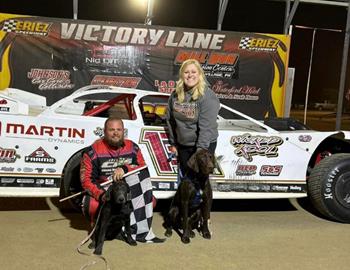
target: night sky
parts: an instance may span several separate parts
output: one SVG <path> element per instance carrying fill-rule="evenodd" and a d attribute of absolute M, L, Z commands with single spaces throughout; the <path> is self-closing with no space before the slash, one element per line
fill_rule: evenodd
<path fill-rule="evenodd" d="M 293 27 L 289 66 L 295 68 L 295 73 L 292 103 L 304 103 L 310 56 L 313 28 L 317 28 L 310 85 L 309 103 L 327 100 L 337 102 L 344 37 L 344 31 L 346 24 L 347 11 L 346 7 L 300 3 L 291 25 L 311 26 L 312 30 Z M 252 32 L 282 34 L 284 25 L 285 1 L 251 0 L 229 0 L 222 27 L 223 31 Z M 154 25 L 209 29 L 217 29 L 217 24 L 219 0 L 154 0 L 154 5 L 152 23 Z M 119 22 L 144 23 L 146 15 L 146 5 L 143 9 L 135 4 L 135 0 L 79 0 L 78 19 Z M 6 13 L 63 18 L 73 18 L 73 0 L 58 0 L 54 1 L 40 0 L 30 0 L 26 1 L 13 0 L 0 2 L 0 12 Z M 342 32 L 327 31 L 323 29 L 338 29 Z M 350 86 L 350 82 L 346 82 L 345 90 Z"/>

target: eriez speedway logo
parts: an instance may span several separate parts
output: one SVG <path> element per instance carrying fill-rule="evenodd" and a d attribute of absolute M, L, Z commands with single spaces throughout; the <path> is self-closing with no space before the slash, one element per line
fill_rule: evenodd
<path fill-rule="evenodd" d="M 247 161 L 251 162 L 253 160 L 253 156 L 257 155 L 264 156 L 269 158 L 278 156 L 278 146 L 283 144 L 283 139 L 279 137 L 275 136 L 269 136 L 271 137 L 263 136 L 253 136 L 247 133 L 240 136 L 233 136 L 230 141 L 232 145 L 236 148 L 234 152 L 238 157 L 244 157 Z"/>
<path fill-rule="evenodd" d="M 278 45 L 280 41 L 276 39 L 262 38 L 242 37 L 240 41 L 239 48 L 242 49 L 258 51 L 274 52 L 277 51 Z"/>
<path fill-rule="evenodd" d="M 5 32 L 12 32 L 20 34 L 33 35 L 37 35 L 46 36 L 48 33 L 51 24 L 45 22 L 35 21 L 29 21 L 13 19 L 12 19 L 5 21 L 1 30 Z"/>

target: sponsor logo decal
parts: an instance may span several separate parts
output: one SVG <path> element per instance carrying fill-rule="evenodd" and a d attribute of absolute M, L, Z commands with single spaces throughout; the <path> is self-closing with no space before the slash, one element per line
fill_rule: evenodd
<path fill-rule="evenodd" d="M 0 170 L 2 171 L 9 172 L 13 172 L 14 171 L 14 167 L 1 167 Z"/>
<path fill-rule="evenodd" d="M 284 165 L 262 165 L 260 171 L 260 176 L 279 176 L 282 170 L 283 166 Z"/>
<path fill-rule="evenodd" d="M 225 78 L 230 78 L 237 77 L 238 73 L 238 66 L 239 54 L 231 53 L 226 53 L 214 51 L 213 52 L 190 50 L 179 50 L 179 51 L 175 59 L 175 63 L 180 64 L 188 59 L 195 59 L 200 62 L 206 77 Z"/>
<path fill-rule="evenodd" d="M 41 90 L 67 89 L 71 89 L 75 86 L 71 83 L 70 76 L 70 71 L 66 70 L 41 69 L 37 68 L 32 68 L 30 72 L 27 73 L 27 78 L 31 80 L 32 84 L 38 85 L 38 89 Z"/>
<path fill-rule="evenodd" d="M 85 140 L 79 140 L 85 138 L 85 129 L 72 128 L 57 126 L 49 126 L 41 125 L 43 126 L 33 124 L 27 125 L 16 123 L 7 123 L 5 132 L 7 137 L 24 138 L 31 138 L 34 136 L 41 136 L 43 140 L 48 140 L 49 142 L 60 143 L 70 143 L 83 144 Z"/>
<path fill-rule="evenodd" d="M 91 85 L 107 85 L 120 87 L 131 88 L 137 88 L 138 85 L 142 78 L 138 77 L 116 76 L 99 75 L 95 75 L 91 82 Z"/>
<path fill-rule="evenodd" d="M 287 192 L 289 187 L 287 186 L 276 185 L 272 185 L 272 190 L 278 192 Z"/>
<path fill-rule="evenodd" d="M 16 182 L 20 184 L 32 184 L 36 181 L 33 179 L 17 179 Z"/>
<path fill-rule="evenodd" d="M 279 137 L 275 136 L 253 136 L 248 133 L 245 134 L 231 137 L 230 143 L 236 148 L 234 152 L 238 157 L 242 157 L 246 159 L 246 160 L 250 162 L 253 160 L 253 156 L 259 155 L 260 156 L 266 156 L 267 158 L 278 157 L 278 146 L 283 144 L 283 139 Z"/>
<path fill-rule="evenodd" d="M 158 88 L 158 92 L 167 93 L 171 93 L 175 90 L 176 84 L 176 82 L 172 80 L 167 81 L 163 81 L 155 80 L 154 82 L 154 86 Z"/>
<path fill-rule="evenodd" d="M 104 135 L 104 133 L 103 128 L 99 127 L 98 127 L 92 132 L 97 136 L 98 136 L 102 138 Z"/>
<path fill-rule="evenodd" d="M 261 88 L 257 88 L 256 86 L 252 86 L 244 85 L 238 88 L 236 86 L 232 86 L 228 84 L 228 83 L 221 80 L 218 80 L 213 84 L 212 89 L 218 98 L 237 100 L 258 101 L 260 97 L 260 94 Z"/>
<path fill-rule="evenodd" d="M 301 135 L 298 137 L 299 141 L 304 142 L 310 142 L 312 139 L 313 138 L 309 135 Z"/>
<path fill-rule="evenodd" d="M 256 51 L 275 52 L 276 52 L 278 48 L 279 40 L 270 38 L 260 38 L 246 37 L 242 37 L 239 44 L 239 49 Z"/>
<path fill-rule="evenodd" d="M 41 36 L 45 36 L 48 34 L 51 24 L 45 22 L 35 21 L 30 21 L 14 19 L 10 19 L 5 21 L 1 30 L 9 33 L 14 32 L 18 34 L 33 35 Z"/>
<path fill-rule="evenodd" d="M 18 158 L 20 158 L 20 155 L 16 154 L 16 150 L 15 149 L 11 149 L 1 148 L 0 146 L 0 162 L 10 163 L 14 163 L 17 159 Z"/>
<path fill-rule="evenodd" d="M 239 165 L 237 166 L 236 175 L 239 176 L 247 176 L 254 175 L 256 173 L 257 167 L 256 165 Z"/>
<path fill-rule="evenodd" d="M 9 112 L 10 108 L 8 107 L 6 107 L 0 106 L 0 111 L 5 112 Z M 4 105 L 8 104 L 7 100 L 5 99 L 1 99 L 0 101 L 0 105 Z"/>
<path fill-rule="evenodd" d="M 11 178 L 1 178 L 1 183 L 7 184 L 11 184 L 15 182 L 15 179 Z"/>
<path fill-rule="evenodd" d="M 25 167 L 24 169 L 23 167 L 23 172 L 33 172 L 33 168 Z"/>
<path fill-rule="evenodd" d="M 56 159 L 51 157 L 42 147 L 40 147 L 37 149 L 32 153 L 28 156 L 25 156 L 25 162 L 34 163 L 56 163 Z"/>

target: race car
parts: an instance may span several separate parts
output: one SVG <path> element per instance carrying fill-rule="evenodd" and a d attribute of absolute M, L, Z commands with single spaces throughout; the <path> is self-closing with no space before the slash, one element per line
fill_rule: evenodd
<path fill-rule="evenodd" d="M 171 157 L 166 126 L 165 115 L 169 94 L 135 89 L 95 85 L 83 87 L 50 106 L 46 106 L 46 98 L 22 90 L 10 88 L 0 91 L 0 196 L 19 196 L 42 197 L 57 196 L 64 197 L 81 191 L 79 173 L 80 161 L 84 149 L 103 136 L 103 126 L 107 116 L 115 115 L 123 119 L 125 127 L 125 136 L 139 145 L 149 170 L 153 187 L 154 196 L 159 199 L 172 197 L 178 186 L 177 167 L 176 158 Z M 219 132 L 216 151 L 216 169 L 210 177 L 214 199 L 271 198 L 299 198 L 309 196 L 315 208 L 327 218 L 341 222 L 350 222 L 350 131 L 335 131 L 323 132 L 311 130 L 302 124 L 292 119 L 267 119 L 259 121 L 222 104 L 217 121 Z M 73 205 L 80 204 L 81 197 L 77 196 L 71 199 Z"/>

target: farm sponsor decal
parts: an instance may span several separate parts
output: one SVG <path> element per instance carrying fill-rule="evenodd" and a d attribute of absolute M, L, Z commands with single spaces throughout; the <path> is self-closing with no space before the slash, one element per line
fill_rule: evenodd
<path fill-rule="evenodd" d="M 49 142 L 58 143 L 67 143 L 84 144 L 85 133 L 85 129 L 72 128 L 68 127 L 56 126 L 36 125 L 34 124 L 28 125 L 16 123 L 6 123 L 5 136 L 10 137 L 28 139 L 35 137 L 41 137 Z"/>
<path fill-rule="evenodd" d="M 284 165 L 262 165 L 259 173 L 261 177 L 262 176 L 279 176 L 282 170 L 283 166 Z"/>
<path fill-rule="evenodd" d="M 25 156 L 25 162 L 34 163 L 48 163 L 46 164 L 52 163 L 56 163 L 56 159 L 51 157 L 42 147 L 37 148 L 35 151 L 28 156 Z"/>
<path fill-rule="evenodd" d="M 0 147 L 0 163 L 14 163 L 19 157 L 20 159 L 20 155 L 17 154 L 15 149 L 8 148 L 4 148 Z"/>
<path fill-rule="evenodd" d="M 258 155 L 260 156 L 264 156 L 268 158 L 278 157 L 278 146 L 283 144 L 283 139 L 279 137 L 275 136 L 254 136 L 246 132 L 245 134 L 237 136 L 232 136 L 230 142 L 235 147 L 234 153 L 239 157 L 243 157 L 249 162 L 253 161 L 253 157 Z"/>
<path fill-rule="evenodd" d="M 41 69 L 39 68 L 32 68 L 30 72 L 27 73 L 27 78 L 30 79 L 32 84 L 37 85 L 39 90 L 45 90 L 66 89 L 73 89 L 75 85 L 71 83 L 70 76 L 70 71 L 66 70 Z"/>

